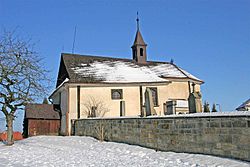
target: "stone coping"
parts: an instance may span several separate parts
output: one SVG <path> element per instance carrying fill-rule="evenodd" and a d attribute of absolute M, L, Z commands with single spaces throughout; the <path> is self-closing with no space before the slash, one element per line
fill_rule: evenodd
<path fill-rule="evenodd" d="M 89 120 L 94 119 L 92 120 L 104 119 L 102 120 L 111 119 L 155 119 L 172 118 L 200 118 L 223 117 L 250 117 L 250 111 L 234 111 L 232 112 L 225 112 L 207 113 L 201 113 L 187 114 L 173 115 L 155 116 L 142 117 L 138 116 L 133 116 L 115 117 L 103 117 L 87 118 L 75 119 L 78 120 L 85 120 L 85 119 Z"/>

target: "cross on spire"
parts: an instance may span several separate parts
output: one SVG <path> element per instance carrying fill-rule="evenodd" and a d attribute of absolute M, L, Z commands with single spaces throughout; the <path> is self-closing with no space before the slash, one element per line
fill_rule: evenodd
<path fill-rule="evenodd" d="M 138 10 L 137 12 L 137 20 L 136 18 L 137 24 L 137 30 L 139 30 L 139 23 Z"/>
<path fill-rule="evenodd" d="M 139 27 L 139 18 L 138 13 L 137 11 L 137 16 L 136 20 L 137 24 L 137 30 L 134 42 L 131 48 L 132 48 L 132 52 L 133 58 L 134 61 L 140 64 L 144 64 L 147 63 L 147 58 L 146 49 L 147 45 L 144 41 L 140 32 Z"/>

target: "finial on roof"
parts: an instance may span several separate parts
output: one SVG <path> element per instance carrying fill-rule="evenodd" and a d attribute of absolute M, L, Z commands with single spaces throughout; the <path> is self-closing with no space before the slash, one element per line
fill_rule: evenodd
<path fill-rule="evenodd" d="M 137 12 L 137 20 L 136 18 L 137 24 L 137 29 L 139 32 L 139 23 L 138 10 Z"/>
<path fill-rule="evenodd" d="M 172 58 L 171 57 L 170 64 L 174 64 L 174 59 Z"/>

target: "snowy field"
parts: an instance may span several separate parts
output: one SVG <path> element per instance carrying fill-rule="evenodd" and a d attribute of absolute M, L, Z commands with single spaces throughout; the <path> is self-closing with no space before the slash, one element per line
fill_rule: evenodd
<path fill-rule="evenodd" d="M 17 142 L 12 146 L 6 146 L 0 143 L 0 166 L 16 166 L 14 167 L 29 166 L 78 166 L 84 167 L 87 166 L 99 166 L 103 167 L 110 166 L 114 167 L 129 166 L 137 166 L 150 167 L 155 166 L 159 167 L 164 166 L 182 166 L 186 167 L 193 166 L 191 167 L 206 166 L 215 166 L 249 167 L 250 164 L 246 162 L 211 156 L 195 154 L 178 153 L 168 152 L 157 152 L 151 149 L 144 148 L 125 144 L 110 142 L 100 142 L 95 139 L 88 137 L 78 137 L 76 136 L 72 137 L 40 136 L 38 137 L 33 137 Z"/>

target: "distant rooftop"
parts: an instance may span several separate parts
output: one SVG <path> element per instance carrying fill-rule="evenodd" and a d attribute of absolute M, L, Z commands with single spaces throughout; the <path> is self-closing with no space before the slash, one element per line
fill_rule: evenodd
<path fill-rule="evenodd" d="M 240 111 L 244 110 L 248 110 L 249 109 L 250 111 L 250 97 L 248 100 L 243 103 L 238 107 L 237 106 L 236 110 L 242 110 Z"/>
<path fill-rule="evenodd" d="M 59 112 L 57 112 L 53 109 L 53 105 L 51 104 L 27 104 L 25 107 L 25 118 L 34 119 L 60 119 Z"/>

